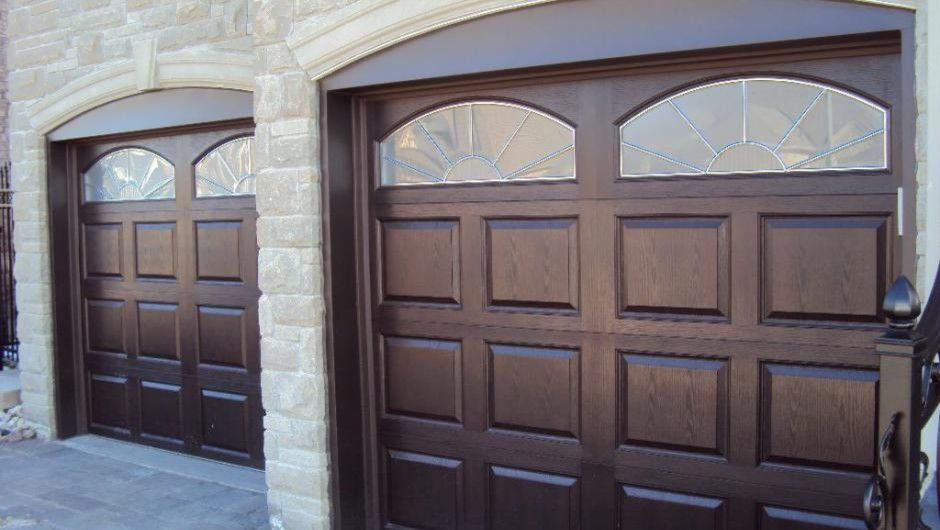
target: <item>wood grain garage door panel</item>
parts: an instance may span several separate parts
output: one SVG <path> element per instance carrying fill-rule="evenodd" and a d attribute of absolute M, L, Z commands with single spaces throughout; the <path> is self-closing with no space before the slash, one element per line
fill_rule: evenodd
<path fill-rule="evenodd" d="M 137 306 L 138 310 L 137 320 L 138 326 L 138 356 L 155 357 L 177 360 L 181 360 L 180 341 L 180 324 L 179 305 L 170 303 L 138 302 Z"/>
<path fill-rule="evenodd" d="M 726 502 L 720 499 L 628 486 L 623 486 L 620 491 L 620 530 L 727 530 Z"/>
<path fill-rule="evenodd" d="M 140 278 L 163 279 L 172 280 L 177 278 L 177 231 L 175 223 L 135 223 L 136 236 L 135 241 L 136 274 Z"/>
<path fill-rule="evenodd" d="M 883 322 L 881 304 L 887 284 L 886 268 L 889 256 L 886 240 L 889 223 L 885 217 L 798 217 L 776 218 L 764 218 L 763 272 L 764 317 L 768 319 L 825 320 L 868 322 Z"/>
<path fill-rule="evenodd" d="M 879 376 L 878 371 L 809 366 L 800 366 L 765 363 L 762 368 L 762 455 L 765 460 L 791 461 L 823 467 L 843 467 L 872 470 L 874 463 L 877 416 L 877 393 Z"/>
<path fill-rule="evenodd" d="M 522 528 L 537 528 L 549 530 L 575 529 L 580 527 L 580 494 L 578 480 L 573 477 L 533 472 L 525 470 L 495 466 L 489 468 L 489 528 L 496 530 L 516 530 Z"/>
<path fill-rule="evenodd" d="M 491 425 L 496 428 L 514 431 L 524 431 L 577 438 L 580 431 L 580 365 L 578 352 L 573 350 L 517 345 L 489 344 L 489 393 Z"/>
<path fill-rule="evenodd" d="M 455 341 L 402 337 L 386 337 L 384 341 L 385 371 L 385 414 L 431 418 L 458 423 L 462 421 L 463 393 L 461 344 Z"/>
<path fill-rule="evenodd" d="M 775 507 L 764 506 L 761 509 L 759 530 L 865 530 L 867 527 L 861 519 L 844 517 Z"/>
<path fill-rule="evenodd" d="M 89 431 L 165 448 L 257 467 L 263 466 L 258 315 L 257 256 L 254 196 L 206 199 L 194 199 L 192 162 L 220 142 L 252 130 L 227 127 L 134 138 L 134 144 L 165 157 L 175 169 L 175 199 L 104 202 L 83 202 L 77 197 L 82 278 L 80 289 L 82 361 L 86 376 L 83 427 Z M 86 144 L 76 147 L 77 166 L 84 168 L 126 144 L 119 140 Z"/>
<path fill-rule="evenodd" d="M 487 265 L 486 271 L 487 305 L 494 308 L 514 308 L 525 311 L 538 312 L 555 310 L 573 312 L 577 310 L 580 293 L 579 282 L 578 224 L 576 219 L 526 219 L 486 220 L 486 248 L 484 252 Z"/>
<path fill-rule="evenodd" d="M 385 528 L 407 528 L 456 529 L 462 527 L 463 503 L 463 465 L 459 460 L 395 450 L 388 450 L 385 457 L 386 473 L 385 495 L 386 515 Z"/>
<path fill-rule="evenodd" d="M 382 261 L 384 300 L 391 302 L 409 302 L 439 304 L 460 304 L 460 279 L 459 270 L 460 256 L 459 223 L 452 220 L 396 220 L 381 222 L 383 256 Z"/>
<path fill-rule="evenodd" d="M 145 437 L 151 437 L 161 441 L 179 445 L 183 445 L 183 403 L 180 386 L 147 381 L 140 381 L 140 399 L 141 435 Z"/>
<path fill-rule="evenodd" d="M 122 277 L 124 272 L 123 261 L 123 225 L 118 223 L 83 224 L 83 249 L 84 269 L 86 277 Z"/>
<path fill-rule="evenodd" d="M 666 447 L 684 451 L 724 454 L 728 436 L 727 361 L 723 360 L 623 353 L 620 357 L 620 442 L 629 445 L 644 445 Z"/>
<path fill-rule="evenodd" d="M 728 241 L 727 218 L 664 218 L 629 218 L 621 220 L 620 295 L 620 307 L 623 314 L 649 312 L 715 316 L 723 317 L 728 315 L 730 302 L 729 283 L 730 258 Z"/>

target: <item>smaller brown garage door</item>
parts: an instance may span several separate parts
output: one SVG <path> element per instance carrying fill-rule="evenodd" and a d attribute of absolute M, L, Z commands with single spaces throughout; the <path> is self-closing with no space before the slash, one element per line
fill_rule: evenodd
<path fill-rule="evenodd" d="M 78 212 L 73 233 L 78 248 L 80 288 L 73 305 L 84 377 L 84 424 L 89 432 L 253 466 L 262 466 L 262 409 L 260 404 L 256 219 L 253 174 L 251 168 L 251 128 L 237 127 L 75 145 L 72 198 Z"/>

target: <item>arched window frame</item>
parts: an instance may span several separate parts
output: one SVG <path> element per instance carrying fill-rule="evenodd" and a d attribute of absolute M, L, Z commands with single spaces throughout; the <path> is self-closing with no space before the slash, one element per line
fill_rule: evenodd
<path fill-rule="evenodd" d="M 251 191 L 243 192 L 237 192 L 238 185 L 250 179 L 256 179 L 253 159 L 254 143 L 254 134 L 242 134 L 224 140 L 214 145 L 203 153 L 193 164 L 193 195 L 197 200 L 225 198 L 250 197 L 256 195 L 253 184 Z M 213 155 L 219 155 L 234 177 L 235 172 L 224 158 L 221 150 L 235 142 L 249 141 L 248 166 L 249 173 L 241 178 L 236 177 L 237 182 L 233 191 L 226 190 L 222 193 L 200 195 L 199 190 L 199 180 L 207 181 L 211 186 L 216 184 L 200 177 L 200 165 L 207 161 Z"/>
<path fill-rule="evenodd" d="M 399 124 L 375 143 L 377 163 L 376 173 L 379 187 L 388 188 L 416 186 L 426 186 L 480 184 L 535 182 L 575 181 L 577 177 L 574 156 L 576 152 L 576 136 L 574 127 L 559 117 L 527 104 L 497 99 L 468 99 L 431 108 Z M 459 163 L 471 158 L 483 160 L 499 172 L 495 164 L 499 161 L 499 156 L 493 161 L 472 153 L 455 161 L 450 161 L 439 146 L 423 126 L 430 142 L 447 162 L 449 169 L 439 177 L 403 162 L 386 156 L 385 151 L 387 143 L 396 135 L 432 116 L 456 108 L 466 106 L 471 106 L 470 131 L 469 137 L 472 146 L 472 109 L 473 105 L 495 105 L 524 111 L 529 115 L 533 114 L 545 119 L 562 128 L 571 136 L 570 145 L 533 162 L 495 179 L 448 180 L 447 177 Z M 517 179 L 513 177 L 544 162 L 563 155 L 569 151 L 573 154 L 570 175 L 554 177 L 524 178 Z M 385 182 L 384 165 L 386 161 L 398 164 L 417 174 L 427 177 L 429 180 L 421 182 L 397 182 L 389 183 Z M 514 139 L 525 122 L 525 117 L 500 150 L 500 157 Z"/>
<path fill-rule="evenodd" d="M 889 170 L 890 160 L 890 127 L 891 113 L 890 108 L 860 94 L 820 81 L 796 77 L 765 75 L 761 76 L 743 76 L 714 80 L 695 85 L 644 104 L 640 110 L 627 116 L 618 127 L 618 142 L 619 180 L 642 178 L 701 177 L 759 174 L 781 175 L 799 173 L 842 172 L 883 172 Z M 671 104 L 675 107 L 674 101 L 691 93 L 727 84 L 741 83 L 745 88 L 748 82 L 769 81 L 798 84 L 818 88 L 820 92 L 808 107 L 804 110 L 784 137 L 771 152 L 783 167 L 779 169 L 724 171 L 709 171 L 719 155 L 731 148 L 744 143 L 770 149 L 762 144 L 747 141 L 723 147 L 716 152 L 711 162 L 704 171 L 681 162 L 677 163 L 690 169 L 686 172 L 653 172 L 638 174 L 624 172 L 623 130 L 629 125 L 664 104 Z M 881 128 L 847 143 L 812 156 L 788 167 L 780 158 L 777 152 L 787 138 L 801 122 L 820 98 L 827 92 L 835 93 L 865 105 L 881 113 L 882 121 Z M 820 158 L 847 148 L 878 134 L 883 134 L 882 151 L 883 164 L 874 166 L 811 168 L 800 167 Z M 677 108 L 678 112 L 691 129 L 707 144 L 702 132 Z M 677 161 L 650 150 L 649 154 L 673 162 Z M 745 107 L 743 128 L 746 136 L 747 124 L 747 115 Z M 746 88 L 742 102 L 747 105 Z"/>
<path fill-rule="evenodd" d="M 91 204 L 100 203 L 129 202 L 137 202 L 161 200 L 175 200 L 176 169 L 173 163 L 159 153 L 144 147 L 133 145 L 127 145 L 109 151 L 96 158 L 81 174 L 82 194 L 83 202 Z M 160 186 L 149 193 L 136 197 L 127 198 L 123 197 L 95 198 L 90 197 L 88 192 L 89 184 L 89 174 L 97 167 L 102 166 L 121 153 L 137 151 L 153 156 L 153 162 L 165 164 L 171 171 L 171 176 Z M 169 189 L 169 193 L 165 196 L 148 196 L 154 191 Z M 140 185 L 133 186 L 140 190 Z"/>

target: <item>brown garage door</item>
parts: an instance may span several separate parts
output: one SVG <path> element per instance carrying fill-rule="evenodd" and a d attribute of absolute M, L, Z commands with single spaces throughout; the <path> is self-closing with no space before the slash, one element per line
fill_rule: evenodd
<path fill-rule="evenodd" d="M 874 464 L 879 373 L 871 342 L 883 320 L 879 302 L 900 261 L 895 211 L 900 170 L 889 154 L 901 149 L 890 133 L 897 120 L 898 58 L 893 55 L 778 61 L 771 66 L 617 70 L 404 91 L 377 92 L 365 97 L 366 167 L 371 167 L 370 249 L 372 286 L 371 405 L 375 407 L 374 520 L 385 528 L 604 529 L 861 529 L 861 492 Z"/>
<path fill-rule="evenodd" d="M 256 466 L 262 465 L 262 412 L 260 400 L 254 181 L 251 171 L 251 130 L 245 127 L 195 131 L 81 144 L 75 147 L 74 201 L 78 205 L 75 235 L 79 249 L 80 292 L 75 310 L 79 322 L 87 431 L 166 448 Z"/>

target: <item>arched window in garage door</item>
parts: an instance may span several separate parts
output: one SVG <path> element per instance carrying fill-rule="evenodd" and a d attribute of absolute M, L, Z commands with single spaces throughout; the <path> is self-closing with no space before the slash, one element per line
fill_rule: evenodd
<path fill-rule="evenodd" d="M 412 184 L 435 184 L 477 181 L 563 180 L 575 178 L 575 133 L 572 127 L 541 111 L 517 104 L 495 101 L 473 101 L 435 109 L 404 124 L 380 143 L 381 171 L 381 186 L 394 186 Z"/>
<path fill-rule="evenodd" d="M 802 80 L 764 77 L 760 78 L 741 78 L 702 85 L 676 94 L 645 109 L 620 127 L 621 177 L 629 177 L 841 170 L 878 170 L 887 168 L 887 110 L 876 103 L 836 88 Z"/>
<path fill-rule="evenodd" d="M 84 194 L 84 202 L 134 201 L 168 199 L 175 199 L 175 171 L 173 165 L 163 157 L 151 151 L 136 147 L 117 149 L 99 159 L 83 174 Z"/>
<path fill-rule="evenodd" d="M 252 156 L 254 137 L 248 136 L 227 141 L 213 149 L 198 161 L 195 167 L 196 198 L 255 195 L 255 174 L 253 169 Z"/>

